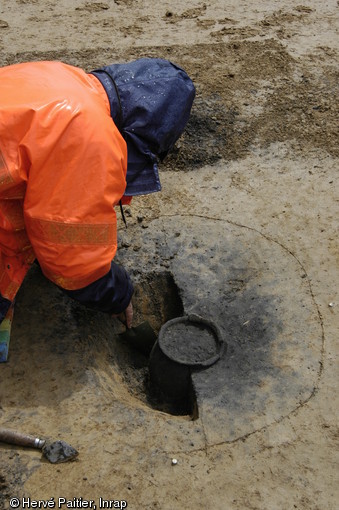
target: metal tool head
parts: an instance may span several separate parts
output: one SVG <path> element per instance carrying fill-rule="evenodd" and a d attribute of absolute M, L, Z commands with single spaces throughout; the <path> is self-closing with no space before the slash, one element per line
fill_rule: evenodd
<path fill-rule="evenodd" d="M 149 356 L 150 353 L 157 339 L 157 335 L 156 334 L 151 326 L 147 320 L 135 327 L 128 329 L 118 336 L 125 341 L 129 345 L 137 350 L 144 355 Z"/>
<path fill-rule="evenodd" d="M 61 463 L 71 461 L 75 459 L 78 455 L 78 451 L 71 446 L 63 440 L 57 440 L 53 442 L 46 441 L 42 449 L 43 454 L 46 458 L 48 460 L 52 463 Z"/>

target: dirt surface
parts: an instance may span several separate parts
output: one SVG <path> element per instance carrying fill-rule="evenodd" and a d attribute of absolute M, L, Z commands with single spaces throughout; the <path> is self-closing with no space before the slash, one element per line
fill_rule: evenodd
<path fill-rule="evenodd" d="M 280 510 L 335 510 L 338 505 L 338 371 L 337 356 L 339 256 L 338 239 L 338 28 L 339 8 L 337 0 L 299 2 L 266 0 L 163 2 L 121 0 L 98 2 L 79 0 L 2 0 L 0 7 L 0 65 L 30 60 L 57 59 L 90 70 L 103 65 L 145 56 L 169 58 L 186 69 L 196 84 L 197 96 L 186 131 L 161 168 L 162 193 L 134 200 L 127 212 L 128 230 L 119 225 L 119 260 L 128 266 L 135 281 L 136 324 L 145 317 L 156 331 L 167 320 L 196 309 L 213 314 L 225 330 L 228 323 L 239 336 L 230 340 L 234 356 L 228 363 L 238 390 L 235 407 L 224 414 L 222 424 L 217 409 L 206 406 L 203 418 L 170 415 L 147 392 L 147 359 L 118 340 L 123 325 L 103 315 L 85 311 L 45 280 L 35 266 L 18 294 L 8 363 L 0 366 L 0 423 L 7 428 L 67 441 L 80 452 L 76 461 L 56 466 L 42 460 L 38 451 L 0 445 L 0 508 L 9 508 L 10 497 L 56 502 L 60 496 L 70 501 L 68 508 L 80 508 L 81 500 L 93 500 L 98 508 L 102 499 L 128 502 L 128 508 L 176 509 L 193 508 Z M 189 268 L 196 271 L 200 263 L 203 288 L 196 290 Z M 265 360 L 269 378 L 251 370 Z M 254 331 L 266 332 L 256 344 Z M 257 286 L 257 300 L 248 289 Z M 247 316 L 241 316 L 239 305 L 243 303 Z M 267 308 L 259 308 L 264 295 Z M 233 402 L 230 385 L 227 402 Z"/>

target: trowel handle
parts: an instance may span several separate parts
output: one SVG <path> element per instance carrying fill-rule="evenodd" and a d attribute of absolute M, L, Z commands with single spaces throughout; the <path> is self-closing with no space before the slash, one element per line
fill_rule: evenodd
<path fill-rule="evenodd" d="M 15 445 L 38 448 L 40 449 L 45 445 L 45 440 L 26 434 L 24 434 L 10 430 L 6 429 L 0 429 L 0 442 L 3 442 Z"/>

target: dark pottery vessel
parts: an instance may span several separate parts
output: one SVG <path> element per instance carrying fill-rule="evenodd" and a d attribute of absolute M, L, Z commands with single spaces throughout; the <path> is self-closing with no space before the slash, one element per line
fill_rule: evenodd
<path fill-rule="evenodd" d="M 149 370 L 151 390 L 165 401 L 172 410 L 173 414 L 195 414 L 195 395 L 191 377 L 192 371 L 204 370 L 216 363 L 224 352 L 226 345 L 222 339 L 220 331 L 214 322 L 193 314 L 173 319 L 165 323 L 160 330 L 158 338 L 151 352 L 149 362 Z"/>

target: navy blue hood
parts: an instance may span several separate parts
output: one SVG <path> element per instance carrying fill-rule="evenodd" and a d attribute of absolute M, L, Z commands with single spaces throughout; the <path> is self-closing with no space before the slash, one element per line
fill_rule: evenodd
<path fill-rule="evenodd" d="M 195 95 L 195 86 L 184 70 L 167 60 L 149 58 L 145 58 L 122 64 L 114 64 L 106 66 L 92 72 L 100 81 L 106 90 L 110 103 L 112 117 L 127 144 L 128 159 L 125 196 L 140 195 L 160 191 L 161 187 L 158 172 L 158 161 L 162 159 L 173 146 L 182 133 L 188 120 Z"/>

